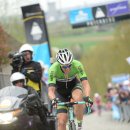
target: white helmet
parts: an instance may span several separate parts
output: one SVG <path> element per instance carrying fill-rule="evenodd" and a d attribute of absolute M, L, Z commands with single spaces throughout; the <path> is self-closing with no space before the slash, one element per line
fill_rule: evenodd
<path fill-rule="evenodd" d="M 23 45 L 22 45 L 20 49 L 19 50 L 20 54 L 21 53 L 25 51 L 29 51 L 33 53 L 33 49 L 31 45 L 27 43 Z"/>
<path fill-rule="evenodd" d="M 11 82 L 13 86 L 13 82 L 18 80 L 22 80 L 23 78 L 24 82 L 25 85 L 25 77 L 22 73 L 18 72 L 16 72 L 12 74 L 10 78 L 10 82 Z"/>
<path fill-rule="evenodd" d="M 71 53 L 72 52 L 67 49 L 60 49 L 56 55 L 56 58 L 59 63 L 63 65 L 70 64 L 72 62 L 73 58 L 73 54 Z"/>
<path fill-rule="evenodd" d="M 94 96 L 95 97 L 97 98 L 98 96 L 99 98 L 99 94 L 97 93 L 95 93 Z"/>

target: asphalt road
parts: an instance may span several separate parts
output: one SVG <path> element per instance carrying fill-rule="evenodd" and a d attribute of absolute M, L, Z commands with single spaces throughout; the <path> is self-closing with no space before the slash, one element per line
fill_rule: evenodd
<path fill-rule="evenodd" d="M 83 130 L 130 130 L 130 123 L 124 122 L 116 121 L 112 119 L 112 114 L 109 110 L 109 112 L 103 112 L 101 116 L 98 116 L 95 112 L 94 114 L 86 115 L 84 116 L 83 125 Z"/>

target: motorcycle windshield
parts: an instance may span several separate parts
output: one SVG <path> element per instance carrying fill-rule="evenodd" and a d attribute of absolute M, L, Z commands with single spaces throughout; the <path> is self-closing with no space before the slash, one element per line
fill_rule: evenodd
<path fill-rule="evenodd" d="M 14 86 L 9 86 L 2 88 L 0 91 L 0 97 L 10 96 L 15 97 L 17 97 L 23 95 L 27 95 L 28 93 L 28 92 L 25 88 Z"/>
<path fill-rule="evenodd" d="M 0 112 L 4 112 L 11 111 L 17 109 L 19 109 L 20 105 L 22 100 L 27 96 L 28 92 L 26 89 L 20 87 L 12 86 L 8 86 L 6 87 L 1 89 L 0 92 Z"/>

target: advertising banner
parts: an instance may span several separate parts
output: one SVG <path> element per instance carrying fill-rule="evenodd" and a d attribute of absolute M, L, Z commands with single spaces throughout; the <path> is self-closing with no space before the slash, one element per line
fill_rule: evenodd
<path fill-rule="evenodd" d="M 73 10 L 69 12 L 70 23 L 73 24 L 81 23 L 93 20 L 93 17 L 91 8 L 82 8 L 84 9 L 79 9 Z"/>
<path fill-rule="evenodd" d="M 79 9 L 71 10 L 69 13 L 69 19 L 71 24 L 73 28 L 77 28 L 87 26 L 86 22 L 87 23 L 89 21 L 93 21 L 92 9 L 90 8 L 81 8 L 83 9 Z"/>
<path fill-rule="evenodd" d="M 48 70 L 51 64 L 50 61 L 50 55 L 48 45 L 48 43 L 43 43 L 45 44 L 40 44 L 34 45 L 32 46 L 34 51 L 33 60 L 35 61 L 42 62 L 45 69 L 44 74 L 44 79 L 47 80 L 48 78 Z"/>
<path fill-rule="evenodd" d="M 36 61 L 42 62 L 42 66 L 43 64 L 45 68 L 44 76 L 46 80 L 48 77 L 48 69 L 50 65 L 51 65 L 50 60 L 51 55 L 50 48 L 49 40 L 46 26 L 45 17 L 43 10 L 42 11 L 39 4 L 33 4 L 35 5 L 31 5 L 22 7 L 23 19 L 25 27 L 26 38 L 28 43 L 31 44 L 34 50 L 33 60 Z"/>
<path fill-rule="evenodd" d="M 72 10 L 69 12 L 69 16 L 70 22 L 73 28 L 88 27 L 92 26 L 101 25 L 112 23 L 118 22 L 124 20 L 130 19 L 130 10 L 129 6 L 128 1 L 123 1 L 121 2 L 117 2 L 106 5 L 101 5 L 100 7 L 100 5 L 93 7 L 81 9 Z"/>
<path fill-rule="evenodd" d="M 44 16 L 42 11 L 39 5 L 40 4 L 34 4 L 36 5 L 31 5 L 22 7 L 23 18 L 25 27 L 25 31 L 27 40 L 27 42 L 34 44 L 47 42 L 46 30 L 45 25 L 45 16 Z"/>
<path fill-rule="evenodd" d="M 122 15 L 130 13 L 129 12 L 129 10 L 128 1 L 123 1 L 121 2 L 109 4 L 107 6 L 107 12 L 108 12 L 107 16 L 109 17 Z"/>
<path fill-rule="evenodd" d="M 104 6 L 97 6 L 92 8 L 93 15 L 95 20 L 98 19 L 106 18 L 107 16 L 107 11 L 106 6 L 102 5 Z"/>
<path fill-rule="evenodd" d="M 111 78 L 112 83 L 121 83 L 126 80 L 129 80 L 129 74 L 121 74 L 117 75 L 113 75 Z"/>

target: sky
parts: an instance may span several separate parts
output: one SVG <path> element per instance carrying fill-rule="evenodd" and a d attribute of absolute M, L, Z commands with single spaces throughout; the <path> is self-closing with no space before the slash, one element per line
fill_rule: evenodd
<path fill-rule="evenodd" d="M 1 14 L 0 15 L 6 14 L 7 15 L 13 14 L 17 13 L 16 14 L 21 12 L 21 6 L 29 5 L 31 4 L 40 3 L 41 7 L 45 12 L 48 11 L 48 7 L 47 3 L 50 2 L 55 2 L 57 9 L 69 8 L 74 7 L 80 6 L 81 7 L 83 6 L 88 7 L 86 6 L 90 7 L 95 5 L 99 5 L 105 3 L 103 4 L 108 3 L 112 3 L 113 1 L 115 2 L 122 1 L 124 0 L 0 0 L 0 10 Z"/>
<path fill-rule="evenodd" d="M 97 4 L 110 3 L 110 2 L 117 1 L 117 2 L 120 1 L 124 1 L 122 0 L 44 0 L 44 1 L 49 2 L 53 2 L 52 1 L 56 2 L 57 6 L 61 6 L 61 8 L 74 7 L 78 6 L 82 6 L 86 5 L 87 6 L 92 6 Z M 42 2 L 43 0 L 41 0 Z"/>
<path fill-rule="evenodd" d="M 116 2 L 120 1 L 124 1 L 122 0 L 39 0 L 39 1 L 41 4 L 43 8 L 45 8 L 46 11 L 47 9 L 47 3 L 50 2 L 55 2 L 58 9 L 61 8 L 67 8 L 81 6 L 91 6 L 95 5 L 99 4 L 97 5 L 105 3 L 110 3 L 114 1 L 118 1 Z"/>

